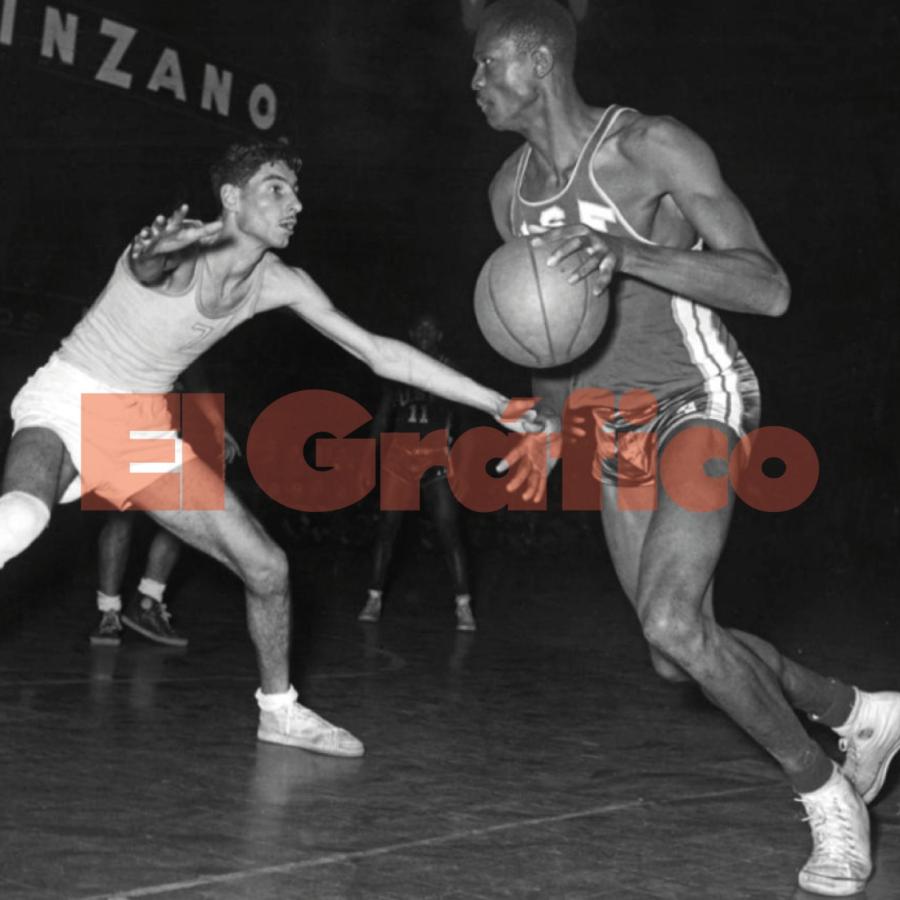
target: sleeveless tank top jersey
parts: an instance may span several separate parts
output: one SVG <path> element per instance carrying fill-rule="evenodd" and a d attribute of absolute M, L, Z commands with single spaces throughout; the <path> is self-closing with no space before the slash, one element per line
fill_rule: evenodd
<path fill-rule="evenodd" d="M 198 258 L 192 283 L 183 294 L 168 295 L 144 286 L 132 275 L 125 252 L 120 258 L 106 287 L 68 337 L 64 339 L 58 352 L 58 357 L 114 389 L 136 393 L 170 393 L 177 377 L 209 348 L 256 313 L 263 275 L 270 257 L 265 255 L 251 276 L 252 281 L 245 297 L 237 307 L 222 315 L 206 313 L 201 306 L 201 287 L 208 272 L 203 255 Z"/>
<path fill-rule="evenodd" d="M 735 363 L 742 369 L 748 368 L 734 340 L 714 310 L 629 276 L 617 275 L 612 282 L 609 320 L 597 346 L 570 366 L 570 389 L 581 387 L 605 388 L 619 394 L 635 388 L 651 391 L 660 403 L 666 397 L 683 393 L 700 385 L 733 380 Z M 567 185 L 555 196 L 535 202 L 522 197 L 522 183 L 532 151 L 528 143 L 520 149 L 509 223 L 515 235 L 538 234 L 559 225 L 583 223 L 595 230 L 653 245 L 652 241 L 637 233 L 593 175 L 593 159 L 624 107 L 609 106 L 582 149 Z M 699 241 L 692 249 L 700 251 L 703 243 Z"/>

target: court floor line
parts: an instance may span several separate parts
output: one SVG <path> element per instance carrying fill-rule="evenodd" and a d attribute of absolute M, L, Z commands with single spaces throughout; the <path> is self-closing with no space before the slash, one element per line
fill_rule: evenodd
<path fill-rule="evenodd" d="M 536 817 L 390 844 L 369 849 L 330 854 L 312 859 L 254 868 L 182 881 L 89 896 L 79 900 L 131 900 L 218 884 L 228 884 L 251 878 L 287 874 L 303 870 L 358 860 L 364 860 L 417 848 L 428 847 L 476 838 L 495 833 L 557 824 L 568 821 L 606 815 L 644 807 L 656 806 L 679 802 L 718 799 L 767 789 L 770 784 L 756 785 L 673 797 L 662 800 L 645 801 L 642 797 L 625 803 L 604 805 L 551 816 Z"/>

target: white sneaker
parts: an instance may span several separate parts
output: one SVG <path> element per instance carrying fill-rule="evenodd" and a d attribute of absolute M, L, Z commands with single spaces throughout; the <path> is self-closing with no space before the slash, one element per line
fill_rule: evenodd
<path fill-rule="evenodd" d="M 290 701 L 272 709 L 262 708 L 267 697 L 258 689 L 255 698 L 261 704 L 257 738 L 262 741 L 297 747 L 325 755 L 345 757 L 360 757 L 365 753 L 364 745 L 348 731 L 333 725 L 296 701 L 297 692 L 290 688 Z"/>
<path fill-rule="evenodd" d="M 462 600 L 456 599 L 456 605 L 457 631 L 472 632 L 476 631 L 476 623 L 471 608 L 470 603 L 468 599 Z"/>
<path fill-rule="evenodd" d="M 857 701 L 847 722 L 834 730 L 841 738 L 839 745 L 846 755 L 842 770 L 860 796 L 867 804 L 873 801 L 881 790 L 891 762 L 900 749 L 900 693 L 892 692 L 868 693 L 857 690 Z"/>
<path fill-rule="evenodd" d="M 800 887 L 808 891 L 829 896 L 848 896 L 863 891 L 872 870 L 870 848 L 868 812 L 865 805 L 848 780 L 836 767 L 834 773 L 824 786 L 813 792 L 800 795 L 798 802 L 803 802 L 812 833 L 813 852 L 801 870 L 798 879 Z"/>
<path fill-rule="evenodd" d="M 360 622 L 375 623 L 379 621 L 381 613 L 382 605 L 381 596 L 370 595 L 369 598 L 357 617 Z"/>

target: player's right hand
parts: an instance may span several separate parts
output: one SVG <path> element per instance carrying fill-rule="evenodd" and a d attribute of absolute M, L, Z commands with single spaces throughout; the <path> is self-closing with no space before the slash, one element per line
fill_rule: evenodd
<path fill-rule="evenodd" d="M 137 263 L 151 258 L 176 253 L 196 243 L 205 244 L 211 243 L 217 238 L 224 224 L 219 220 L 207 223 L 192 219 L 187 219 L 188 206 L 184 203 L 168 217 L 159 214 L 149 226 L 142 228 L 132 241 L 130 252 L 132 260 Z"/>

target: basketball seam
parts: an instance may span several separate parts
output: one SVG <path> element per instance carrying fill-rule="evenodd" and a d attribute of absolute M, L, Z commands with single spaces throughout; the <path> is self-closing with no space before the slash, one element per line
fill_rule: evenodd
<path fill-rule="evenodd" d="M 582 302 L 583 304 L 581 317 L 567 349 L 567 356 L 570 356 L 586 319 L 589 306 L 590 299 L 588 295 L 588 281 L 585 279 L 581 282 L 584 288 Z"/>
<path fill-rule="evenodd" d="M 512 341 L 520 346 L 523 350 L 537 361 L 541 358 L 532 350 L 512 331 L 503 318 L 495 296 L 493 282 L 493 263 L 491 263 L 488 273 L 487 284 L 488 296 L 497 319 Z"/>
<path fill-rule="evenodd" d="M 534 275 L 541 311 L 551 362 L 556 365 L 557 360 L 545 304 L 538 264 L 531 241 L 527 245 Z"/>

